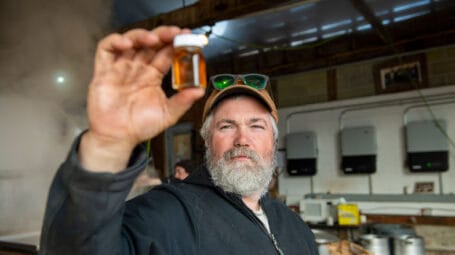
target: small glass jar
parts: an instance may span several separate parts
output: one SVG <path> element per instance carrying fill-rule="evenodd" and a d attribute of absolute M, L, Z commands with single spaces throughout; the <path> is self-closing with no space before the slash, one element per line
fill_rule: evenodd
<path fill-rule="evenodd" d="M 207 83 L 206 72 L 206 63 L 201 49 L 207 44 L 208 40 L 205 35 L 187 34 L 180 34 L 175 37 L 173 43 L 174 47 L 174 51 L 172 69 L 172 78 L 173 88 L 177 90 L 192 87 L 199 87 L 206 88 Z"/>

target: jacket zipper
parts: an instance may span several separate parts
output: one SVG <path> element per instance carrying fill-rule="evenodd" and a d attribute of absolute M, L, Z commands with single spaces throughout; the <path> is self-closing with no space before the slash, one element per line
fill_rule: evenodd
<path fill-rule="evenodd" d="M 276 251 L 277 251 L 277 254 L 280 255 L 284 255 L 283 251 L 280 249 L 277 241 L 275 237 L 271 232 L 269 236 L 271 237 L 271 238 Z"/>
<path fill-rule="evenodd" d="M 259 220 L 256 215 L 252 214 L 253 218 L 254 217 L 256 224 L 258 224 L 261 229 L 271 240 L 276 251 L 278 255 L 284 255 L 284 253 L 279 246 L 278 242 L 275 237 L 273 233 L 270 230 L 270 232 L 267 230 L 262 222 L 262 221 Z"/>
<path fill-rule="evenodd" d="M 239 209 L 243 207 L 244 208 L 243 210 L 246 215 L 253 218 L 253 222 L 255 222 L 261 229 L 270 239 L 271 240 L 277 254 L 278 255 L 284 255 L 284 253 L 279 246 L 278 242 L 273 234 L 266 229 L 264 225 L 252 211 L 244 205 L 240 198 L 236 197 L 231 197 L 225 193 L 225 192 L 220 189 L 220 193 L 229 201 L 236 205 Z"/>

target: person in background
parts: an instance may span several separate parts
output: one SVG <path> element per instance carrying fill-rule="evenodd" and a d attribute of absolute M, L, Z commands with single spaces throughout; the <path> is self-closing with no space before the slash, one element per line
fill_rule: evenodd
<path fill-rule="evenodd" d="M 227 74 L 211 77 L 211 84 L 214 88 L 204 106 L 201 133 L 206 146 L 205 163 L 182 182 L 157 186 L 150 191 L 125 203 L 125 199 L 135 179 L 147 164 L 146 149 L 139 144 L 158 135 L 177 121 L 205 91 L 200 88 L 183 89 L 168 99 L 161 86 L 163 77 L 169 70 L 172 59 L 172 40 L 177 34 L 191 32 L 177 27 L 161 26 L 150 31 L 135 29 L 122 34 L 112 34 L 100 41 L 96 54 L 94 75 L 89 88 L 87 103 L 89 128 L 76 139 L 65 161 L 58 170 L 50 189 L 40 241 L 40 254 L 157 254 L 256 254 L 271 255 L 282 254 L 291 255 L 296 254 L 317 255 L 318 251 L 312 232 L 299 216 L 281 202 L 271 199 L 267 192 L 276 164 L 276 147 L 278 136 L 278 116 L 276 106 L 265 88 L 270 85 L 268 77 L 260 74 L 231 75 Z"/>
<path fill-rule="evenodd" d="M 197 166 L 196 163 L 191 160 L 187 159 L 185 159 L 177 162 L 174 167 L 174 175 L 173 173 L 174 178 L 181 180 L 183 180 L 189 176 Z"/>
<path fill-rule="evenodd" d="M 174 169 L 172 175 L 169 176 L 162 179 L 162 183 L 170 183 L 183 181 L 186 178 L 197 168 L 197 164 L 193 161 L 188 159 L 183 159 L 174 164 Z"/>

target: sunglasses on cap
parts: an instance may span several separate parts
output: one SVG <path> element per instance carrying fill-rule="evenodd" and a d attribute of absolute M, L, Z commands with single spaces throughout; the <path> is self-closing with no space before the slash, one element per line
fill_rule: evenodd
<path fill-rule="evenodd" d="M 220 74 L 210 77 L 210 80 L 214 88 L 218 90 L 222 90 L 237 83 L 238 78 L 246 85 L 256 89 L 260 90 L 265 88 L 269 81 L 269 77 L 266 75 L 254 73 L 249 74 Z"/>

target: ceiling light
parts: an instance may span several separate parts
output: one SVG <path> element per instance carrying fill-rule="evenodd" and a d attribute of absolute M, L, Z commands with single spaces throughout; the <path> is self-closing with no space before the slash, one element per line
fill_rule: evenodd
<path fill-rule="evenodd" d="M 56 77 L 56 83 L 59 84 L 63 84 L 65 81 L 65 77 L 61 75 L 60 75 Z"/>
<path fill-rule="evenodd" d="M 316 33 L 318 31 L 317 28 L 312 28 L 310 29 L 304 30 L 297 32 L 291 34 L 292 37 L 297 37 L 303 35 L 314 33 Z"/>
<path fill-rule="evenodd" d="M 397 6 L 393 9 L 394 12 L 398 12 L 421 6 L 430 4 L 430 2 L 429 0 L 425 0 L 423 1 L 418 1 L 413 3 Z"/>
<path fill-rule="evenodd" d="M 238 57 L 245 57 L 255 55 L 259 53 L 259 51 L 257 50 L 253 50 L 251 51 L 245 52 L 238 55 Z"/>

